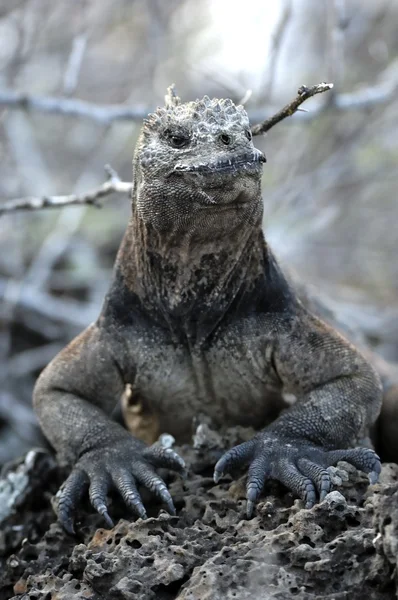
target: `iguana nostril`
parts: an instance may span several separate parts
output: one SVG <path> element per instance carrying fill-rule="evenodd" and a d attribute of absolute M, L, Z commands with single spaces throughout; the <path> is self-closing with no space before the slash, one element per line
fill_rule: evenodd
<path fill-rule="evenodd" d="M 228 145 L 232 142 L 232 138 L 230 135 L 226 134 L 221 134 L 219 137 L 219 138 L 223 144 Z"/>

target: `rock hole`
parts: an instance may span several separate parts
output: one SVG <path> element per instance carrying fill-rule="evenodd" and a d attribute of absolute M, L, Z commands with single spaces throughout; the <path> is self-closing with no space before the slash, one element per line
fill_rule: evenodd
<path fill-rule="evenodd" d="M 307 536 L 304 536 L 300 541 L 301 543 L 306 544 L 313 548 L 315 547 L 315 543 Z"/>
<path fill-rule="evenodd" d="M 29 548 L 23 555 L 24 560 L 28 561 L 32 561 L 37 560 L 38 556 L 37 550 L 34 548 Z"/>
<path fill-rule="evenodd" d="M 174 581 L 168 584 L 159 584 L 152 587 L 151 589 L 154 593 L 157 600 L 175 600 L 183 584 L 187 582 L 189 578 L 189 575 L 185 575 L 184 577 L 176 581 Z"/>
<path fill-rule="evenodd" d="M 358 564 L 365 562 L 368 558 L 371 553 L 370 554 L 368 550 L 365 550 L 365 552 L 360 554 L 356 556 L 356 561 L 357 559 Z M 375 551 L 374 549 L 373 554 Z"/>
<path fill-rule="evenodd" d="M 131 541 L 126 539 L 126 544 L 134 549 L 138 549 L 142 547 L 142 544 L 137 540 L 133 540 Z"/>
<path fill-rule="evenodd" d="M 351 527 L 357 527 L 360 525 L 360 521 L 356 518 L 352 516 L 347 516 L 346 521 L 348 526 L 349 525 Z"/>
<path fill-rule="evenodd" d="M 291 562 L 284 552 L 277 552 L 276 555 L 276 557 L 278 561 L 281 565 L 285 565 Z"/>

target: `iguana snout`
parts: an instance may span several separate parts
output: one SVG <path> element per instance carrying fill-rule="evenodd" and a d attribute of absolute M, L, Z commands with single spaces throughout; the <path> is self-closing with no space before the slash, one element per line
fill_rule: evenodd
<path fill-rule="evenodd" d="M 266 157 L 262 152 L 254 148 L 252 151 L 238 154 L 227 154 L 219 156 L 216 160 L 212 160 L 208 162 L 198 162 L 196 157 L 189 161 L 182 161 L 176 164 L 174 168 L 174 172 L 197 173 L 236 173 L 244 171 L 252 171 L 257 172 L 262 169 L 262 164 L 266 162 Z"/>

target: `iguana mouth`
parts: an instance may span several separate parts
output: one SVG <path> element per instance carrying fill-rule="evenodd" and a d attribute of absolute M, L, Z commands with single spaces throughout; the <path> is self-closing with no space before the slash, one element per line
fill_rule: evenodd
<path fill-rule="evenodd" d="M 243 170 L 250 170 L 254 168 L 257 170 L 262 163 L 266 162 L 266 158 L 264 154 L 257 150 L 252 151 L 252 152 L 230 157 L 229 158 L 225 157 L 215 162 L 199 163 L 177 163 L 174 168 L 174 172 L 205 173 L 231 173 Z"/>

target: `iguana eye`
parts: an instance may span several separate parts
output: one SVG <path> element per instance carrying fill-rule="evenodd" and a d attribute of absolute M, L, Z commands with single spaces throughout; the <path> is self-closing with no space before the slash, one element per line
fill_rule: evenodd
<path fill-rule="evenodd" d="M 252 140 L 252 132 L 250 130 L 246 130 L 245 133 L 246 136 L 249 141 Z"/>
<path fill-rule="evenodd" d="M 190 139 L 188 135 L 178 134 L 169 134 L 167 137 L 169 142 L 173 147 L 177 148 L 181 148 L 189 144 L 190 140 Z"/>
<path fill-rule="evenodd" d="M 229 145 L 231 142 L 231 136 L 227 134 L 224 133 L 220 135 L 219 138 L 224 145 Z"/>

